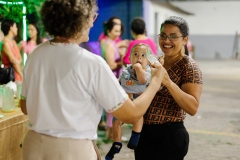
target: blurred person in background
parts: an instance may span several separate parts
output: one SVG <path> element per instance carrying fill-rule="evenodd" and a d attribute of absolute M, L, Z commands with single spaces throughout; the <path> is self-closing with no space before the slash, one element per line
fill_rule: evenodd
<path fill-rule="evenodd" d="M 28 55 L 30 55 L 30 54 L 36 46 L 43 42 L 46 42 L 47 40 L 48 39 L 43 39 L 41 38 L 40 29 L 39 25 L 35 22 L 30 22 L 28 25 L 28 36 L 27 41 L 21 41 L 19 47 L 20 51 L 22 51 Z"/>
<path fill-rule="evenodd" d="M 137 17 L 133 19 L 131 23 L 131 33 L 134 40 L 130 42 L 125 55 L 123 59 L 124 64 L 130 64 L 130 54 L 132 47 L 138 43 L 141 43 L 149 45 L 151 49 L 152 50 L 154 55 L 158 54 L 157 53 L 157 47 L 155 42 L 151 39 L 146 36 L 146 27 L 145 22 L 142 17 Z"/>
<path fill-rule="evenodd" d="M 121 36 L 124 32 L 124 25 L 122 23 L 120 18 L 115 16 L 113 16 L 108 19 L 108 22 L 114 22 L 115 23 L 121 25 L 121 33 L 114 41 L 116 44 L 116 46 L 118 49 L 119 54 L 123 56 L 125 53 L 127 46 L 128 48 L 129 41 L 127 40 L 123 40 L 122 41 Z M 110 115 L 107 116 L 105 111 L 104 111 L 100 122 L 99 125 L 99 129 L 102 130 L 107 130 L 107 135 L 109 135 L 109 132 L 111 132 L 111 129 L 110 129 L 106 129 L 110 127 L 107 127 L 105 120 L 105 116 L 109 125 L 112 126 L 110 120 L 113 117 Z M 101 53 L 102 55 L 106 53 L 105 52 L 102 47 L 103 46 L 105 45 L 105 41 L 109 38 L 108 37 L 105 33 L 105 31 L 104 32 L 100 34 L 98 41 L 100 42 L 101 49 Z M 105 27 L 106 26 L 103 26 L 103 30 L 105 30 Z M 104 22 L 104 24 L 108 23 L 106 22 Z M 106 117 L 111 116 L 108 118 Z M 110 136 L 106 136 L 108 137 Z"/>
<path fill-rule="evenodd" d="M 41 44 L 34 49 L 25 66 L 22 87 L 21 104 L 21 111 L 29 117 L 28 131 L 23 141 L 22 150 L 23 160 L 33 160 L 37 159 L 52 160 L 100 160 L 101 157 L 94 141 L 97 139 L 97 128 L 103 109 L 112 114 L 118 119 L 126 123 L 135 123 L 143 116 L 155 94 L 160 86 L 164 76 L 164 69 L 160 64 L 156 63 L 151 65 L 152 73 L 151 81 L 149 87 L 134 101 L 130 100 L 107 63 L 101 57 L 89 52 L 78 45 L 89 40 L 89 31 L 97 17 L 97 6 L 95 0 L 66 0 L 62 1 L 54 0 L 47 0 L 42 4 L 41 13 L 42 21 L 45 29 L 54 39 Z"/>
<path fill-rule="evenodd" d="M 122 55 L 120 55 L 118 47 L 116 43 L 116 40 L 119 39 L 120 36 L 122 32 L 122 25 L 118 22 L 117 24 L 114 20 L 113 22 L 113 18 L 110 18 L 106 23 L 105 21 L 103 25 L 104 31 L 104 35 L 108 38 L 104 39 L 105 40 L 101 42 L 101 50 L 102 56 L 106 61 L 112 71 L 116 77 L 118 79 L 122 72 L 122 64 L 123 66 L 122 59 Z M 107 127 L 106 136 L 107 140 L 112 140 L 112 121 L 113 117 L 111 113 L 107 113 L 106 117 L 107 123 Z"/>
<path fill-rule="evenodd" d="M 193 58 L 193 46 L 191 41 L 189 40 L 188 40 L 187 44 L 186 47 L 187 45 L 188 54 L 190 58 Z"/>
<path fill-rule="evenodd" d="M 122 41 L 121 36 L 124 32 L 124 24 L 123 26 L 122 22 L 120 18 L 115 16 L 113 16 L 107 20 L 110 21 L 111 21 L 116 23 L 120 25 L 121 25 L 121 33 L 119 37 L 114 40 L 114 41 L 119 49 L 119 51 L 122 55 L 125 54 L 126 48 L 127 48 L 129 44 L 129 40 L 123 40 Z M 103 33 L 105 32 L 103 32 L 99 37 L 99 39 L 98 39 L 100 43 L 100 45 L 109 37 Z M 106 21 L 105 23 L 107 23 Z"/>
<path fill-rule="evenodd" d="M 4 19 L 1 24 L 1 29 L 3 33 L 5 36 L 3 40 L 2 41 L 2 48 L 1 52 L 2 58 L 2 65 L 3 63 L 5 68 L 6 68 L 10 65 L 12 65 L 14 69 L 15 77 L 15 82 L 21 82 L 22 80 L 23 75 L 22 68 L 22 58 L 20 52 L 20 51 L 15 40 L 14 39 L 17 35 L 18 33 L 18 29 L 15 21 L 10 19 Z"/>
<path fill-rule="evenodd" d="M 198 109 L 200 103 L 200 99 L 202 91 L 202 74 L 200 69 L 196 62 L 187 55 L 186 45 L 188 41 L 189 33 L 189 28 L 187 23 L 184 19 L 175 16 L 171 16 L 164 21 L 161 25 L 159 37 L 159 45 L 164 54 L 165 55 L 160 57 L 164 58 L 164 66 L 166 74 L 162 82 L 163 86 L 157 93 L 144 116 L 144 122 L 141 134 L 137 148 L 135 150 L 135 159 L 138 160 L 183 160 L 188 151 L 189 141 L 189 135 L 185 127 L 183 122 L 187 114 L 194 116 Z"/>

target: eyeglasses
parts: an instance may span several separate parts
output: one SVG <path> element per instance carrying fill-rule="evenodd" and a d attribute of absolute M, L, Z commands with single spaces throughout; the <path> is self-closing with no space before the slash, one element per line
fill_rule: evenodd
<path fill-rule="evenodd" d="M 169 41 L 175 41 L 179 38 L 184 36 L 168 35 L 170 36 L 168 36 L 164 34 L 159 34 L 158 36 L 159 40 L 167 40 L 168 37 Z"/>
<path fill-rule="evenodd" d="M 98 13 L 94 13 L 93 20 L 93 22 L 95 22 L 99 14 Z"/>

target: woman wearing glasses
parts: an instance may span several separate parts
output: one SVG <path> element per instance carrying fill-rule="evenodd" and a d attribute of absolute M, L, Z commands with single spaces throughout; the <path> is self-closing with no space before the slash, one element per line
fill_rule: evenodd
<path fill-rule="evenodd" d="M 24 69 L 21 102 L 21 108 L 24 114 L 27 114 L 29 118 L 29 130 L 24 139 L 23 144 L 23 160 L 94 160 L 101 159 L 97 148 L 93 141 L 97 139 L 97 128 L 103 109 L 111 113 L 120 120 L 127 123 L 134 123 L 140 119 L 145 112 L 160 85 L 164 75 L 164 68 L 159 64 L 152 64 L 152 78 L 150 84 L 145 92 L 134 101 L 130 100 L 105 61 L 100 57 L 89 52 L 79 46 L 80 43 L 88 41 L 89 30 L 93 26 L 93 22 L 96 18 L 95 12 L 97 8 L 95 0 L 66 0 L 62 1 L 56 0 L 46 0 L 43 4 L 41 10 L 41 16 L 44 27 L 47 32 L 55 38 L 36 47 L 29 57 Z"/>
<path fill-rule="evenodd" d="M 165 55 L 159 58 L 164 58 L 164 65 L 163 65 L 167 72 L 162 83 L 163 87 L 158 91 L 144 116 L 144 123 L 138 145 L 135 151 L 135 156 L 136 160 L 148 160 L 152 159 L 175 160 L 183 160 L 188 151 L 189 139 L 188 133 L 184 126 L 183 121 L 188 113 L 191 117 L 196 114 L 200 102 L 200 98 L 202 90 L 202 74 L 196 62 L 187 56 L 186 44 L 187 44 L 189 33 L 188 23 L 183 18 L 172 16 L 165 20 L 161 25 L 159 37 L 159 45 Z"/>

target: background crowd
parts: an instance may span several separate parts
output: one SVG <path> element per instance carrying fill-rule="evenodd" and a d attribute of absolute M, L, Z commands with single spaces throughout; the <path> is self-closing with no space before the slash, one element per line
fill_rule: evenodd
<path fill-rule="evenodd" d="M 135 17 L 131 22 L 130 28 L 125 28 L 120 18 L 114 16 L 103 22 L 103 33 L 99 35 L 100 57 L 88 52 L 91 48 L 86 45 L 87 50 L 83 50 L 79 45 L 89 40 L 89 31 L 97 17 L 97 6 L 95 0 L 89 0 L 85 6 L 77 0 L 67 3 L 60 1 L 45 1 L 41 10 L 42 20 L 44 28 L 52 38 L 48 39 L 43 39 L 37 22 L 28 22 L 28 37 L 26 41 L 21 41 L 17 44 L 15 38 L 19 32 L 15 20 L 4 18 L 0 26 L 4 36 L 1 42 L 1 56 L 3 67 L 13 66 L 15 73 L 15 82 L 23 84 L 21 103 L 23 113 L 29 115 L 29 130 L 23 142 L 23 154 L 24 160 L 29 160 L 38 155 L 52 159 L 57 159 L 58 153 L 62 159 L 71 158 L 99 159 L 99 152 L 92 140 L 96 140 L 96 128 L 106 130 L 106 139 L 114 142 L 106 158 L 108 160 L 113 159 L 115 153 L 119 153 L 121 148 L 120 142 L 116 143 L 113 133 L 113 118 L 117 119 L 122 123 L 136 124 L 141 118 L 141 129 L 131 134 L 138 138 L 134 142 L 134 147 L 130 146 L 135 152 L 135 158 L 139 160 L 167 158 L 174 159 L 183 159 L 188 151 L 189 137 L 183 122 L 187 114 L 195 115 L 198 109 L 202 88 L 202 80 L 200 68 L 189 55 L 187 44 L 189 39 L 189 28 L 187 22 L 182 18 L 173 16 L 168 18 L 162 23 L 158 37 L 158 44 L 164 55 L 157 55 L 157 47 L 156 42 L 147 36 L 146 25 L 142 17 Z M 128 96 L 118 82 L 125 68 L 132 64 L 142 64 L 142 59 L 146 59 L 149 50 L 165 63 L 146 63 L 152 70 L 146 89 L 134 98 Z M 126 29 L 131 31 L 132 39 L 126 39 L 122 40 L 121 36 Z M 24 65 L 21 52 L 28 54 L 28 62 Z M 67 144 L 72 144 L 70 149 L 66 149 L 63 155 L 61 147 Z M 137 68 L 133 67 L 133 74 L 137 77 L 135 81 L 140 81 L 137 73 Z M 133 63 L 133 55 L 137 56 L 137 60 Z M 135 47 L 139 45 L 144 47 L 144 53 L 141 47 Z M 74 15 L 76 19 L 70 18 Z"/>

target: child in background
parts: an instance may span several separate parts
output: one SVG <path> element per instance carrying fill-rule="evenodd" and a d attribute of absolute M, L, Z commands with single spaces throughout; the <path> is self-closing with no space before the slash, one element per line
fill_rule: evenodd
<path fill-rule="evenodd" d="M 151 76 L 151 71 L 147 57 L 147 54 L 152 54 L 152 50 L 151 49 L 148 45 L 142 43 L 138 43 L 132 47 L 130 56 L 130 60 L 131 64 L 126 67 L 123 71 L 119 79 L 122 86 L 131 99 L 135 99 L 136 98 L 146 89 L 149 84 Z M 114 154 L 119 153 L 121 149 L 122 145 L 121 141 L 122 131 L 122 122 L 118 120 L 114 117 L 113 120 L 113 138 L 114 142 L 110 150 L 107 154 L 105 158 L 107 160 L 111 160 L 114 158 Z M 137 123 L 133 124 L 132 133 L 131 137 L 127 146 L 131 149 L 135 149 L 137 146 L 139 140 L 142 127 L 143 123 L 143 118 L 141 118 Z"/>

